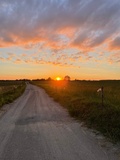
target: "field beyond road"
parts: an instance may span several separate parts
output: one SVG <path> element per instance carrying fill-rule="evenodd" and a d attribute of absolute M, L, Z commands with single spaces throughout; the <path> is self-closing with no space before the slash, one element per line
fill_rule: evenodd
<path fill-rule="evenodd" d="M 93 128 L 99 131 L 110 140 L 113 142 L 120 142 L 120 81 L 118 80 L 109 81 L 105 80 L 107 81 L 33 81 L 32 83 L 38 86 L 43 87 L 50 96 L 54 98 L 54 100 L 58 102 L 63 106 L 68 109 L 69 113 L 74 117 L 81 121 L 86 125 L 91 128 Z M 101 88 L 102 86 L 103 88 L 103 105 L 102 102 L 101 91 L 97 92 L 97 90 Z"/>
<path fill-rule="evenodd" d="M 102 147 L 102 146 L 105 143 L 100 140 L 102 139 L 97 139 L 92 132 L 85 128 L 80 125 L 77 121 L 70 117 L 66 109 L 62 107 L 46 94 L 44 90 L 36 86 L 28 84 L 27 85 L 26 89 L 22 96 L 12 103 L 10 108 L 0 119 L 0 160 L 118 160 L 117 153 L 115 154 L 115 150 Z"/>
<path fill-rule="evenodd" d="M 24 92 L 26 84 L 25 86 L 25 82 L 21 81 L 11 81 L 13 80 L 9 81 L 2 81 L 1 79 L 0 84 L 0 109 L 3 105 L 8 104 L 12 102 L 21 95 L 22 95 L 23 91 Z"/>

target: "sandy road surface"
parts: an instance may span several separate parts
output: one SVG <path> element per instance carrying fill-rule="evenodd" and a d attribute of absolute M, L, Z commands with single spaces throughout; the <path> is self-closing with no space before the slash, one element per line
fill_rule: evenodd
<path fill-rule="evenodd" d="M 108 151 L 101 147 L 98 142 L 96 138 L 88 131 L 82 128 L 79 123 L 74 120 L 70 118 L 66 110 L 61 107 L 60 105 L 55 102 L 46 94 L 44 90 L 32 85 L 28 84 L 25 92 L 19 99 L 15 101 L 7 112 L 0 119 L 0 160 L 117 160 L 117 157 L 112 152 L 108 150 Z"/>

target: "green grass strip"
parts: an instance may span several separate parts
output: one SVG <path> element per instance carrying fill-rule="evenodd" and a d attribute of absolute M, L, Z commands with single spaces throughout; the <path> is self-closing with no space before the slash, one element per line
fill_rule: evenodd
<path fill-rule="evenodd" d="M 83 122 L 89 127 L 95 129 L 99 131 L 110 140 L 113 142 L 120 142 L 120 91 L 120 81 L 102 81 L 98 82 L 94 81 L 90 82 L 91 81 L 79 82 L 69 82 L 65 84 L 61 82 L 57 82 L 53 81 L 52 82 L 46 81 L 42 82 L 38 81 L 40 82 L 32 82 L 32 83 L 45 89 L 47 93 L 63 106 L 67 108 L 71 116 L 72 116 Z M 98 95 L 97 90 L 102 84 L 104 87 L 104 106 L 102 106 L 101 99 L 101 95 Z"/>
<path fill-rule="evenodd" d="M 24 91 L 26 86 L 25 84 L 21 84 L 23 85 L 18 85 L 18 87 L 9 91 L 2 94 L 0 94 L 0 107 L 1 109 L 3 105 L 13 102 L 13 101 L 23 94 Z"/>

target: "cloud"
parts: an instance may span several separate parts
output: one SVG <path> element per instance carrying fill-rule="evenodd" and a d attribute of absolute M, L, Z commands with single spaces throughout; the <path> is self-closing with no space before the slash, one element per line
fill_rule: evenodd
<path fill-rule="evenodd" d="M 7 53 L 2 55 L 1 54 L 0 61 L 5 62 L 9 62 L 17 64 L 23 64 L 36 65 L 40 65 L 42 64 L 47 65 L 51 65 L 65 67 L 72 67 L 74 66 L 74 62 L 73 64 L 71 60 L 70 62 L 70 56 L 68 57 L 67 55 L 63 54 L 60 55 L 56 57 L 56 56 L 54 53 L 52 57 L 48 58 L 48 56 L 43 57 L 37 54 L 32 54 L 32 56 L 29 55 L 24 53 L 20 54 L 19 55 L 19 56 L 13 53 Z"/>
<path fill-rule="evenodd" d="M 22 62 L 22 60 L 18 58 L 14 61 L 14 63 L 19 64 L 23 63 Z"/>
<path fill-rule="evenodd" d="M 48 48 L 53 51 L 62 50 L 70 48 L 76 48 L 82 51 L 91 51 L 95 48 L 104 44 L 111 45 L 112 49 L 120 49 L 119 45 L 120 43 L 119 36 L 115 39 L 109 44 L 109 42 L 115 35 L 120 33 L 120 17 L 119 19 L 120 11 L 120 0 L 98 0 L 100 1 L 92 0 L 86 0 L 88 1 L 80 0 L 48 0 L 28 0 L 21 0 L 23 1 L 15 0 L 1 0 L 0 3 L 0 47 L 17 46 L 21 46 L 29 49 L 35 46 L 41 48 Z"/>
<path fill-rule="evenodd" d="M 116 37 L 111 43 L 109 47 L 110 47 L 110 49 L 114 50 L 115 49 L 120 50 L 120 37 Z"/>
<path fill-rule="evenodd" d="M 1 57 L 0 56 L 0 61 L 4 62 L 5 60 L 5 58 Z"/>
<path fill-rule="evenodd" d="M 120 64 L 120 53 L 118 52 L 113 54 L 108 58 L 108 62 L 111 64 L 115 63 Z"/>

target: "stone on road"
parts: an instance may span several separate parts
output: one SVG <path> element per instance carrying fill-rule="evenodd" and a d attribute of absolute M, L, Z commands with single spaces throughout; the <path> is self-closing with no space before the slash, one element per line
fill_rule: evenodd
<path fill-rule="evenodd" d="M 23 95 L 11 104 L 10 108 L 0 119 L 0 160 L 118 160 L 114 153 L 106 150 L 100 146 L 97 140 L 91 133 L 91 132 L 85 129 L 76 121 L 70 117 L 66 110 L 57 103 L 53 101 L 53 99 L 48 96 L 44 90 L 35 86 L 28 84 L 26 89 Z"/>

